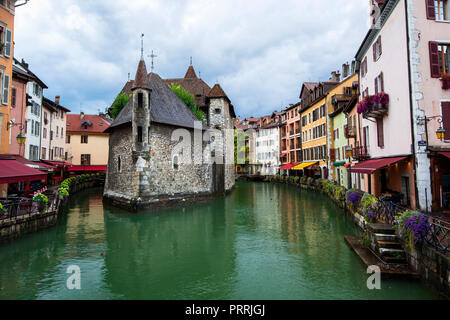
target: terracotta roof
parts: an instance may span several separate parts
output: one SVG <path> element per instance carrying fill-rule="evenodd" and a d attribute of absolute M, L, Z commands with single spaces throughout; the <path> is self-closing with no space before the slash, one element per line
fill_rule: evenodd
<path fill-rule="evenodd" d="M 147 71 L 145 62 L 142 58 L 139 62 L 134 82 L 133 83 L 131 90 L 140 89 L 150 89 L 148 81 Z"/>
<path fill-rule="evenodd" d="M 213 88 L 209 91 L 208 96 L 210 98 L 226 98 L 228 99 L 227 95 L 225 93 L 219 84 L 215 84 Z"/>
<path fill-rule="evenodd" d="M 189 78 L 167 79 L 163 80 L 168 86 L 173 83 L 177 85 L 181 85 L 185 90 L 194 95 L 197 106 L 202 107 L 206 107 L 206 97 L 211 89 L 208 84 L 207 84 L 201 79 L 196 77 L 194 78 Z"/>
<path fill-rule="evenodd" d="M 150 105 L 151 103 L 151 121 L 154 122 L 176 126 L 190 128 L 194 128 L 194 122 L 199 120 L 187 106 L 185 105 L 156 73 L 150 73 L 148 77 L 149 86 L 152 91 Z M 118 126 L 131 123 L 132 119 L 132 103 L 133 99 L 131 98 L 113 122 L 109 130 L 108 131 Z"/>
<path fill-rule="evenodd" d="M 103 133 L 110 125 L 110 123 L 98 115 L 89 115 L 85 114 L 82 120 L 79 114 L 67 114 L 66 127 L 66 132 L 76 132 L 99 133 Z M 87 129 L 85 129 L 85 125 L 87 125 Z"/>
<path fill-rule="evenodd" d="M 197 76 L 193 67 L 194 66 L 189 66 L 184 78 L 187 79 L 197 78 Z"/>

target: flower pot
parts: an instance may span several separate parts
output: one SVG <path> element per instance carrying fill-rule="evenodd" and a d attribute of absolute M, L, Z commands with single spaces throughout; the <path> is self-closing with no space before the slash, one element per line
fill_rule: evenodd
<path fill-rule="evenodd" d="M 446 90 L 450 89 L 450 80 L 442 80 L 442 89 Z"/>

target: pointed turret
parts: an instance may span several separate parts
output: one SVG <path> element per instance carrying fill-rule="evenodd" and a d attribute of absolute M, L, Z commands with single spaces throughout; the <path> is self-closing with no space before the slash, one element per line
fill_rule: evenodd
<path fill-rule="evenodd" d="M 138 66 L 135 78 L 133 85 L 131 89 L 132 91 L 136 89 L 145 89 L 150 90 L 149 81 L 147 74 L 147 71 L 145 61 L 141 59 L 138 65 Z"/>
<path fill-rule="evenodd" d="M 192 79 L 197 78 L 197 76 L 194 69 L 192 65 L 190 65 L 186 73 L 184 78 L 187 79 Z"/>
<path fill-rule="evenodd" d="M 212 88 L 208 94 L 208 98 L 224 98 L 228 99 L 227 95 L 225 93 L 219 84 L 215 84 L 213 88 Z"/>

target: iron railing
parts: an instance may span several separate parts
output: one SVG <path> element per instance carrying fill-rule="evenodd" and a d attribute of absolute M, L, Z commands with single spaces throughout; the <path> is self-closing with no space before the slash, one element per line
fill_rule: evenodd
<path fill-rule="evenodd" d="M 30 198 L 21 198 L 19 199 L 2 201 L 2 203 L 4 210 L 0 215 L 0 222 L 9 219 L 16 219 L 22 217 L 26 217 L 31 216 L 36 214 L 40 214 L 39 208 L 37 203 Z M 48 195 L 49 202 L 46 211 L 46 213 L 55 211 L 59 206 L 59 198 L 56 193 Z"/>
<path fill-rule="evenodd" d="M 427 244 L 431 246 L 437 250 L 442 252 L 448 254 L 450 253 L 450 222 L 446 221 L 439 217 L 430 217 L 429 222 L 430 227 L 426 236 L 425 241 Z"/>
<path fill-rule="evenodd" d="M 440 217 L 434 216 L 430 216 L 428 221 L 429 227 L 425 239 L 425 243 L 438 251 L 448 254 L 450 253 L 450 222 L 445 220 Z M 395 217 L 408 209 L 396 204 L 391 201 L 380 201 L 377 209 L 376 216 L 378 221 L 393 225 L 395 221 Z"/>
<path fill-rule="evenodd" d="M 378 204 L 378 209 L 377 207 L 376 214 L 377 220 L 383 222 L 387 224 L 394 224 L 395 216 L 407 210 L 406 208 L 399 205 L 391 201 L 379 199 L 381 200 Z"/>

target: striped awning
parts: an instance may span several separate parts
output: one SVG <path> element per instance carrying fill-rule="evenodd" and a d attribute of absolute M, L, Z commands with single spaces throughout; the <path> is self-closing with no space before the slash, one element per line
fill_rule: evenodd
<path fill-rule="evenodd" d="M 304 169 L 317 164 L 319 162 L 303 162 L 305 163 L 301 163 L 294 167 L 293 170 L 304 170 Z"/>

